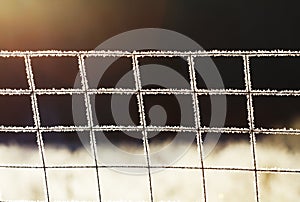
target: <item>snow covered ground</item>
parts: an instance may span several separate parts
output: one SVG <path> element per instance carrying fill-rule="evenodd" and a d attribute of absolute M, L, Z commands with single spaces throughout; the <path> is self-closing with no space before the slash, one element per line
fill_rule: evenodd
<path fill-rule="evenodd" d="M 202 174 L 200 169 L 165 169 L 152 174 L 153 197 L 155 201 L 163 200 L 182 201 L 200 201 L 202 197 Z M 97 185 L 95 168 L 77 168 L 75 169 L 47 169 L 50 199 L 55 200 L 97 200 Z M 206 192 L 208 201 L 255 201 L 254 176 L 253 172 L 243 171 L 212 170 L 208 169 L 205 173 Z M 106 201 L 149 201 L 149 192 L 148 175 L 136 175 L 123 173 L 107 168 L 99 168 L 102 199 Z M 0 173 L 0 200 L 44 200 L 44 180 L 43 169 L 29 169 L 1 168 Z M 276 136 L 271 135 L 257 142 L 257 162 L 258 168 L 285 168 L 300 169 L 300 149 L 298 136 L 292 136 L 288 138 L 284 136 Z M 297 201 L 300 197 L 300 174 L 286 173 L 259 173 L 259 185 L 261 201 Z M 252 155 L 249 141 L 238 141 L 226 144 L 218 144 L 214 151 L 204 161 L 205 167 L 253 167 Z M 71 152 L 66 148 L 50 146 L 45 146 L 46 164 L 50 166 L 59 165 L 93 165 L 93 159 L 86 150 L 82 148 Z M 0 145 L 0 164 L 30 164 L 41 165 L 38 150 L 14 145 Z M 195 146 L 191 146 L 185 154 L 175 165 L 180 166 L 199 166 L 199 157 Z M 101 155 L 114 155 L 108 147 L 103 146 Z M 171 149 L 177 150 L 182 145 L 178 145 Z M 168 158 L 169 153 L 160 158 Z M 116 163 L 130 163 L 123 159 L 125 161 Z"/>

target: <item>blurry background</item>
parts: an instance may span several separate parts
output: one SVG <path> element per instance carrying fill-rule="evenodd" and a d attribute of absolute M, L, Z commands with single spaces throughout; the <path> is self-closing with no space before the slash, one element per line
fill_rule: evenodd
<path fill-rule="evenodd" d="M 278 0 L 248 1 L 231 0 L 227 1 L 213 0 L 209 1 L 205 0 L 196 1 L 162 0 L 158 2 L 132 1 L 128 3 L 123 1 L 94 0 L 88 1 L 72 0 L 42 2 L 31 0 L 26 1 L 20 0 L 1 1 L 1 49 L 14 50 L 31 50 L 52 49 L 75 50 L 87 50 L 94 49 L 98 44 L 119 33 L 133 29 L 151 27 L 156 27 L 174 30 L 190 37 L 206 49 L 299 49 L 299 28 L 298 24 L 299 14 L 297 1 L 288 1 L 284 3 Z"/>

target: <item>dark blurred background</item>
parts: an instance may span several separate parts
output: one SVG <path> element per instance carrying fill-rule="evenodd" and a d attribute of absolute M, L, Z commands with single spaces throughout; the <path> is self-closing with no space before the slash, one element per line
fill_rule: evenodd
<path fill-rule="evenodd" d="M 109 38 L 126 31 L 134 29 L 151 27 L 169 29 L 188 36 L 199 44 L 206 50 L 220 49 L 225 50 L 299 50 L 300 45 L 299 6 L 299 1 L 262 0 L 258 1 L 222 0 L 195 0 L 183 1 L 176 0 L 142 1 L 138 0 L 132 1 L 99 0 L 95 1 L 76 0 L 32 1 L 32 0 L 1 1 L 0 12 L 0 50 L 92 50 Z M 275 89 L 299 89 L 300 58 L 287 57 L 283 58 L 267 58 L 263 57 L 250 60 L 253 88 L 258 89 L 266 88 Z M 254 97 L 255 123 L 257 127 L 296 127 L 295 121 L 300 118 L 300 97 Z M 32 62 L 37 88 L 72 88 L 78 71 L 76 58 L 67 57 L 65 58 L 33 58 Z M 73 125 L 71 103 L 72 97 L 67 95 L 59 96 L 43 96 L 38 97 L 42 125 Z M 0 96 L 0 125 L 33 125 L 30 101 L 30 96 Z M 24 61 L 20 58 L 0 58 L 0 88 L 28 88 L 25 71 Z M 243 63 L 241 58 L 227 58 L 219 57 L 213 59 L 224 81 L 225 88 L 233 88 L 244 89 Z M 246 99 L 242 96 L 227 96 L 228 112 L 225 126 L 247 127 Z M 203 124 L 208 126 L 210 118 L 209 97 L 202 95 L 199 99 Z M 131 62 L 121 61 L 114 63 L 111 68 L 120 72 L 125 72 L 130 69 Z M 69 141 L 79 142 L 71 136 L 59 136 L 49 135 L 49 141 L 60 141 L 65 137 Z M 119 81 L 112 76 L 123 76 L 110 70 L 105 75 L 113 81 Z M 3 135 L 0 141 L 7 142 L 12 136 L 17 141 L 14 135 Z M 108 102 L 109 97 L 97 100 L 100 106 Z M 24 143 L 26 137 L 20 133 L 19 140 Z M 132 110 L 134 115 L 135 110 L 133 105 Z"/>
<path fill-rule="evenodd" d="M 1 32 L 1 39 L 0 48 L 7 50 L 31 50 L 52 49 L 75 50 L 87 50 L 94 49 L 98 44 L 115 35 L 133 29 L 151 27 L 165 28 L 179 32 L 193 39 L 206 49 L 290 49 L 297 50 L 299 46 L 299 27 L 298 23 L 300 15 L 298 11 L 299 6 L 298 1 L 284 1 L 273 0 L 245 1 L 231 0 L 227 1 L 213 0 L 191 0 L 187 1 L 171 0 L 162 0 L 158 2 L 134 1 L 127 2 L 123 1 L 109 0 L 86 1 L 80 0 L 49 1 L 45 2 L 16 0 L 12 1 L 1 2 L 0 14 Z"/>

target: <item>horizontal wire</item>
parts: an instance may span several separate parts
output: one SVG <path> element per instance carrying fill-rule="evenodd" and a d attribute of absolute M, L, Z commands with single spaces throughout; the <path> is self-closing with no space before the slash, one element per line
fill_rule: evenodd
<path fill-rule="evenodd" d="M 134 51 L 132 52 L 128 51 L 112 50 L 114 51 L 108 50 L 100 50 L 78 51 L 68 51 L 54 50 L 32 51 L 8 51 L 2 50 L 0 53 L 0 57 L 22 57 L 26 56 L 35 57 L 50 57 L 48 56 L 59 57 L 65 56 L 75 57 L 78 55 L 82 55 L 85 57 L 130 57 L 133 55 L 140 57 L 152 56 L 159 57 L 165 57 L 188 56 L 232 56 L 248 56 L 253 57 L 258 56 L 256 57 L 269 56 L 300 56 L 300 51 L 280 50 L 266 50 L 244 51 L 228 51 L 224 50 L 190 51 Z"/>
<path fill-rule="evenodd" d="M 234 171 L 252 171 L 252 173 L 255 169 L 254 168 L 240 167 L 208 167 L 204 166 L 203 168 L 200 166 L 182 166 L 162 165 L 151 165 L 150 168 L 159 169 L 200 169 L 213 170 Z M 91 164 L 92 165 L 47 165 L 45 168 L 48 169 L 91 169 L 95 168 L 96 166 Z M 274 168 L 258 168 L 255 170 L 259 172 L 270 173 L 300 173 L 300 169 L 296 169 Z M 35 165 L 23 165 L 13 164 L 3 165 L 4 164 L 0 165 L 0 169 L 43 169 L 44 167 L 43 166 Z M 100 168 L 143 168 L 145 169 L 149 167 L 146 165 L 136 165 L 132 164 L 132 165 L 128 164 L 120 165 L 121 164 L 115 165 L 102 165 L 100 164 L 96 167 Z"/>
<path fill-rule="evenodd" d="M 95 131 L 142 131 L 145 129 L 146 131 L 155 132 L 165 131 L 168 132 L 196 132 L 199 130 L 195 127 L 173 126 L 147 126 L 144 128 L 141 126 L 131 126 L 109 125 L 105 125 L 101 126 L 94 126 L 90 127 L 86 126 L 48 126 L 44 127 L 42 126 L 38 129 L 42 132 L 74 132 L 78 131 L 79 132 L 90 131 L 91 129 Z M 300 135 L 300 129 L 274 128 L 253 128 L 253 132 L 257 134 L 260 133 L 260 134 L 289 135 Z M 225 127 L 204 127 L 206 126 L 198 128 L 201 132 L 212 133 L 249 133 L 249 128 Z M 16 126 L 0 126 L 0 132 L 13 132 L 17 133 L 24 132 L 36 132 L 37 128 L 28 126 L 24 127 Z"/>
<path fill-rule="evenodd" d="M 253 90 L 249 92 L 245 90 L 235 89 L 197 89 L 195 94 L 202 95 L 245 95 L 250 94 L 254 96 L 300 96 L 300 90 L 272 90 L 268 89 L 264 90 L 256 89 L 258 90 Z M 133 89 L 111 88 L 87 89 L 89 90 L 75 89 L 71 89 L 73 88 L 67 89 L 62 88 L 60 89 L 38 89 L 34 90 L 35 94 L 40 95 L 62 95 L 83 94 L 86 92 L 91 95 L 94 94 L 125 94 L 129 95 L 133 94 L 137 94 L 137 90 Z M 140 91 L 143 95 L 154 94 L 175 94 L 173 95 L 179 94 L 183 94 L 192 95 L 193 91 L 190 89 L 141 89 Z M 30 95 L 32 92 L 32 90 L 26 89 L 0 89 L 0 95 Z"/>

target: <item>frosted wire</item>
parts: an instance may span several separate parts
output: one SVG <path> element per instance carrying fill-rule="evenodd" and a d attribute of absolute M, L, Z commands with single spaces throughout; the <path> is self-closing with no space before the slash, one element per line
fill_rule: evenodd
<path fill-rule="evenodd" d="M 246 94 L 247 100 L 247 107 L 248 123 L 250 135 L 250 139 L 252 154 L 253 159 L 254 175 L 254 181 L 256 196 L 256 200 L 259 201 L 259 187 L 257 171 L 256 152 L 256 140 L 255 135 L 253 130 L 254 128 L 254 114 L 253 101 L 251 91 L 252 87 L 251 86 L 251 79 L 249 63 L 249 56 L 243 56 L 244 66 L 245 83 L 246 89 L 248 92 L 247 96 Z"/>
<path fill-rule="evenodd" d="M 136 55 L 133 55 L 132 57 L 133 69 L 134 74 L 136 91 L 138 92 L 137 95 L 137 100 L 139 111 L 140 121 L 140 125 L 142 125 L 143 129 L 142 131 L 143 137 L 144 154 L 145 154 L 147 164 L 148 178 L 150 194 L 150 201 L 153 202 L 153 193 L 152 184 L 151 169 L 150 167 L 151 165 L 149 152 L 150 148 L 148 141 L 147 132 L 145 129 L 146 125 L 145 111 L 144 110 L 143 97 L 140 91 L 142 88 L 140 75 L 138 61 Z"/>
<path fill-rule="evenodd" d="M 98 165 L 97 159 L 96 144 L 96 140 L 93 128 L 92 126 L 93 126 L 92 108 L 91 106 L 90 97 L 87 92 L 88 87 L 88 83 L 87 79 L 86 74 L 84 63 L 84 56 L 79 54 L 78 57 L 78 62 L 80 75 L 81 79 L 82 89 L 85 93 L 84 92 L 84 96 L 86 111 L 86 118 L 87 118 L 90 135 L 90 140 L 91 150 L 93 154 L 95 163 L 96 175 L 97 178 L 98 192 L 99 201 L 101 201 L 101 194 L 100 181 Z"/>
<path fill-rule="evenodd" d="M 200 114 L 199 109 L 198 95 L 196 93 L 197 88 L 195 71 L 194 70 L 194 58 L 190 55 L 188 58 L 189 69 L 190 81 L 191 88 L 193 92 L 192 96 L 193 100 L 194 117 L 196 129 L 197 129 L 197 133 L 196 137 L 197 143 L 197 147 L 199 154 L 201 166 L 202 178 L 202 183 L 203 199 L 205 202 L 207 201 L 206 196 L 206 187 L 205 178 L 204 163 L 203 158 L 204 160 L 203 153 L 203 142 L 202 133 L 199 129 L 201 126 Z"/>
<path fill-rule="evenodd" d="M 32 107 L 34 124 L 37 130 L 36 132 L 37 136 L 37 143 L 40 153 L 42 163 L 43 167 L 44 176 L 45 180 L 45 191 L 46 199 L 48 202 L 50 198 L 49 193 L 47 175 L 47 173 L 45 161 L 45 155 L 43 139 L 42 135 L 39 129 L 40 127 L 40 120 L 38 104 L 37 99 L 35 92 L 35 87 L 34 78 L 31 65 L 31 61 L 29 56 L 25 56 L 25 63 L 27 76 L 27 80 L 29 85 L 29 91 L 30 89 L 32 93 L 31 96 L 31 103 Z"/>
<path fill-rule="evenodd" d="M 44 173 L 44 189 L 46 201 L 51 199 L 48 187 L 47 169 L 53 169 L 70 168 L 74 169 L 79 168 L 92 168 L 96 170 L 96 176 L 98 184 L 99 199 L 101 202 L 101 173 L 98 168 L 144 168 L 148 170 L 149 194 L 150 200 L 153 201 L 153 191 L 151 176 L 151 168 L 179 169 L 200 169 L 202 174 L 202 187 L 203 201 L 206 201 L 206 193 L 205 170 L 249 171 L 254 172 L 254 185 L 256 193 L 256 201 L 260 201 L 259 192 L 258 172 L 267 173 L 300 173 L 299 169 L 257 168 L 256 161 L 256 147 L 255 134 L 259 133 L 264 134 L 273 134 L 300 135 L 300 129 L 284 128 L 256 128 L 254 122 L 253 96 L 300 96 L 300 90 L 276 90 L 264 89 L 258 90 L 252 89 L 249 58 L 254 57 L 275 57 L 279 56 L 284 57 L 300 57 L 300 51 L 285 51 L 281 50 L 267 51 L 222 51 L 218 50 L 206 51 L 136 51 L 132 52 L 126 51 L 68 51 L 51 50 L 47 51 L 0 51 L 0 57 L 20 57 L 24 58 L 29 89 L 0 89 L 0 95 L 30 95 L 32 107 L 34 123 L 33 127 L 27 126 L 23 127 L 15 126 L 0 126 L 0 132 L 36 132 L 38 146 L 42 163 L 42 166 L 30 165 L 17 165 L 1 164 L 0 168 L 43 169 Z M 150 151 L 147 134 L 148 131 L 196 132 L 198 152 L 201 164 L 200 166 L 157 166 L 151 165 Z M 203 161 L 203 146 L 202 133 L 207 132 L 230 133 L 250 133 L 251 146 L 253 161 L 253 167 L 246 168 L 236 167 L 205 167 Z M 95 131 L 141 131 L 143 135 L 144 154 L 147 162 L 147 166 L 135 165 L 98 165 L 96 147 Z M 45 160 L 45 153 L 42 132 L 68 132 L 71 131 L 90 131 L 90 142 L 93 155 L 95 161 L 95 165 L 72 165 L 50 166 L 46 165 Z M 244 62 L 245 89 L 197 89 L 194 64 L 194 58 L 208 56 L 242 57 Z M 175 57 L 178 56 L 188 58 L 191 89 L 142 89 L 140 73 L 139 71 L 138 58 L 145 57 Z M 151 94 L 155 95 L 162 94 L 183 94 L 192 95 L 195 123 L 195 127 L 171 126 L 146 126 L 143 95 Z M 198 99 L 198 95 L 243 95 L 247 97 L 248 128 L 228 127 L 205 127 L 201 126 L 201 122 Z M 81 80 L 81 89 L 36 89 L 31 63 L 31 57 L 49 57 L 47 56 L 58 57 L 72 56 L 78 58 L 78 63 Z M 135 89 L 115 88 L 111 88 L 89 89 L 84 62 L 84 57 L 127 57 L 132 58 L 132 66 L 134 74 L 135 84 Z M 86 114 L 88 122 L 88 126 L 41 126 L 37 99 L 37 95 L 72 95 L 74 94 L 83 94 L 85 99 Z M 140 122 L 140 126 L 93 125 L 90 96 L 96 94 L 107 94 L 136 95 L 139 109 Z"/>

